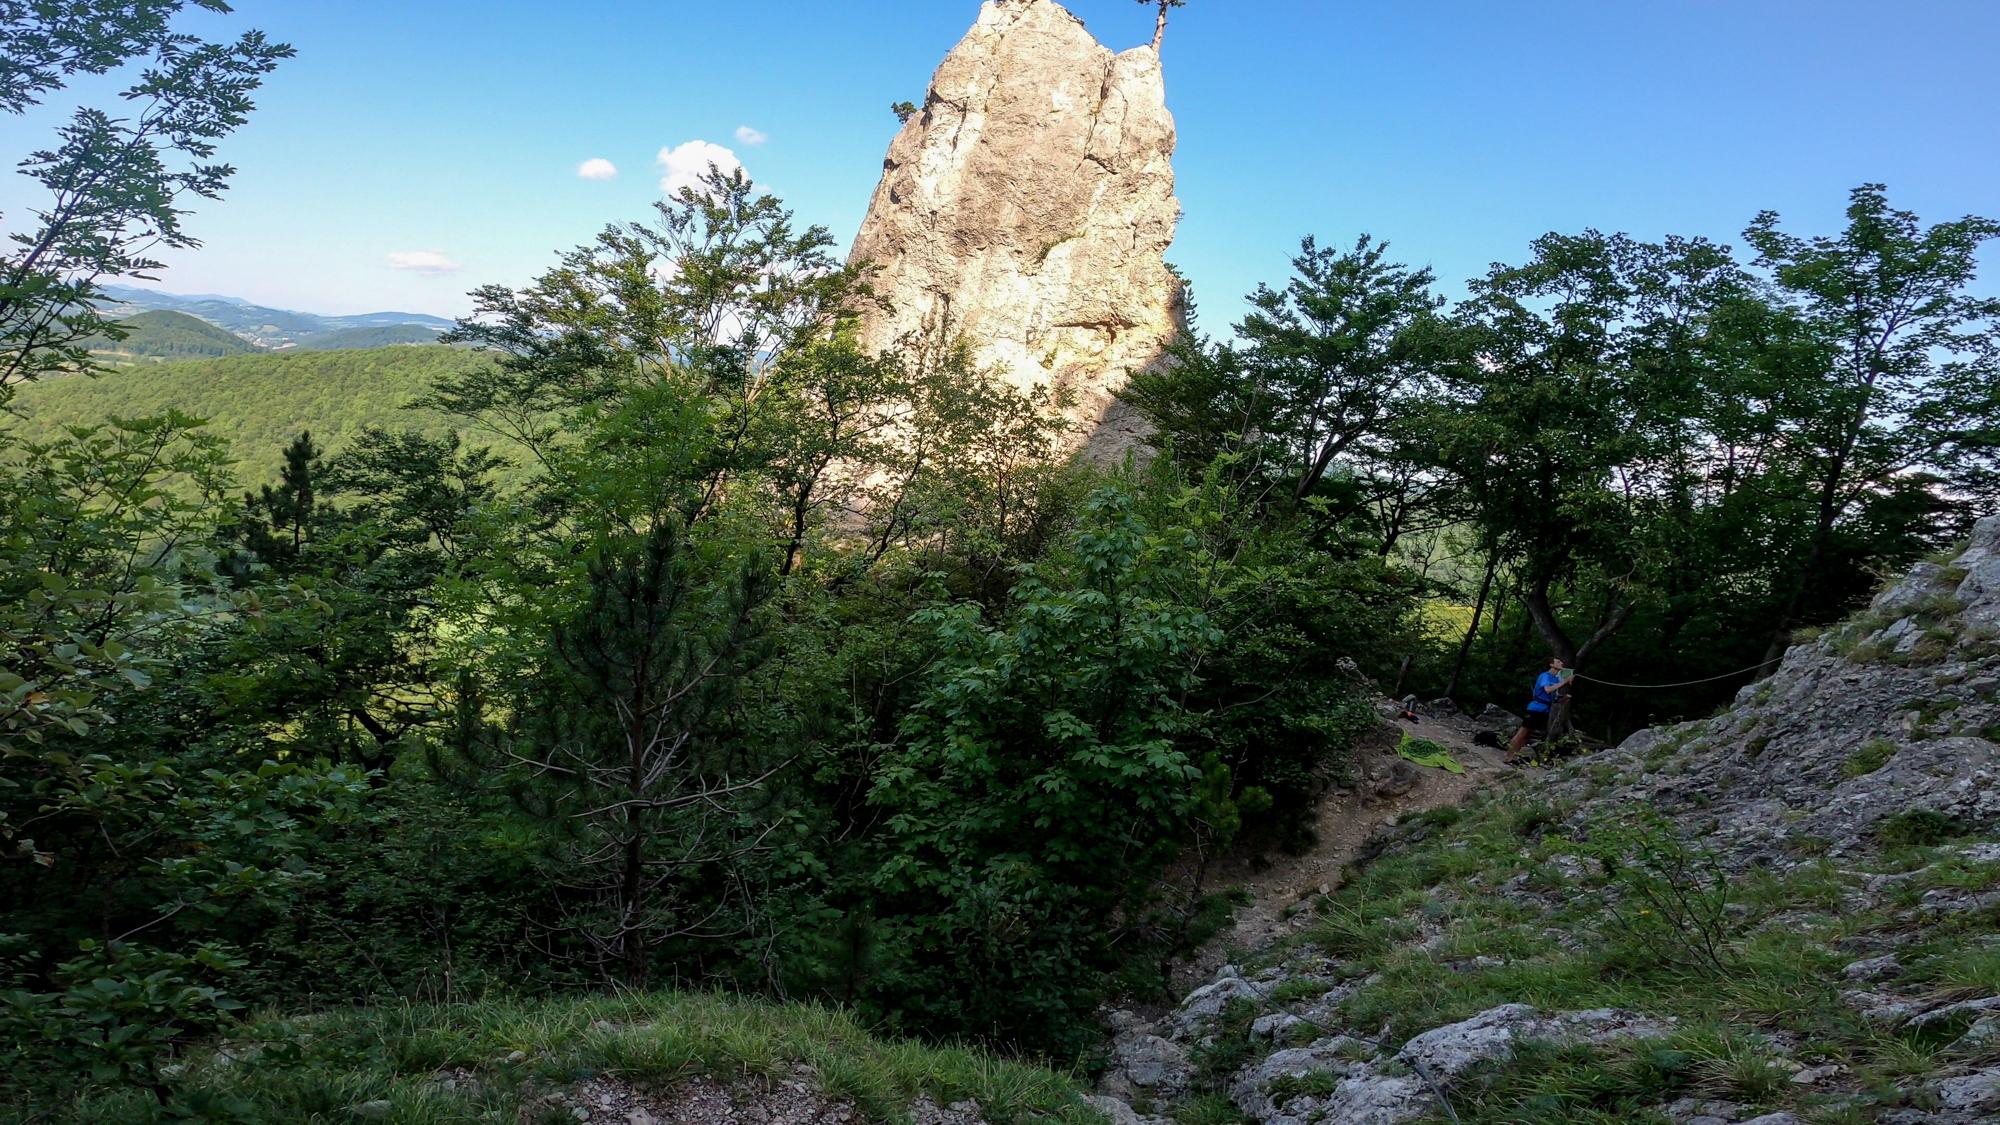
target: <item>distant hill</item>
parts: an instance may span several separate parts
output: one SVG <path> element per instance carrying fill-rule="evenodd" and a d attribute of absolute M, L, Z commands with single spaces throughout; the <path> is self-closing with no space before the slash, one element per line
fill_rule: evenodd
<path fill-rule="evenodd" d="M 113 317 L 149 311 L 173 311 L 193 316 L 233 333 L 259 347 L 276 350 L 307 346 L 312 340 L 345 330 L 415 326 L 431 329 L 431 337 L 452 326 L 453 321 L 424 314 L 397 312 L 368 313 L 349 316 L 328 316 L 264 307 L 240 299 L 210 295 L 185 296 L 126 286 L 110 285 L 101 290 L 110 301 L 102 310 Z M 385 339 L 375 344 L 345 343 L 319 347 L 352 348 L 429 341 L 412 339 Z"/>
<path fill-rule="evenodd" d="M 310 430 L 323 449 L 339 450 L 369 425 L 441 433 L 453 428 L 448 420 L 431 412 L 403 409 L 441 376 L 466 372 L 491 361 L 473 350 L 431 345 L 357 350 L 253 354 L 120 368 L 95 377 L 73 375 L 24 385 L 13 404 L 26 417 L 10 426 L 17 435 L 34 441 L 52 438 L 62 426 L 100 423 L 110 416 L 134 417 L 160 413 L 171 407 L 210 419 L 210 431 L 228 439 L 239 462 L 236 476 L 247 487 L 275 480 L 284 447 L 302 430 Z M 491 438 L 471 436 L 473 444 L 500 445 Z"/>
<path fill-rule="evenodd" d="M 440 330 L 418 324 L 399 324 L 380 327 L 358 327 L 312 336 L 299 345 L 299 350 L 348 350 L 376 348 L 400 345 L 430 345 L 436 343 Z"/>
<path fill-rule="evenodd" d="M 245 354 L 261 350 L 239 336 L 196 317 L 180 312 L 160 310 L 138 314 L 113 323 L 127 332 L 123 340 L 99 337 L 86 342 L 102 361 L 113 363 L 158 363 L 163 361 L 202 357 L 220 357 Z"/>

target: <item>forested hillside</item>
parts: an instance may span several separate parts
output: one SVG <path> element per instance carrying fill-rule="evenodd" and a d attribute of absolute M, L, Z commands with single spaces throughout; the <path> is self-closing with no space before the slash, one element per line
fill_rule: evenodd
<path fill-rule="evenodd" d="M 112 284 L 101 289 L 105 315 L 123 316 L 154 311 L 170 311 L 187 315 L 231 333 L 255 345 L 276 350 L 298 347 L 331 348 L 381 346 L 390 343 L 429 342 L 451 322 L 421 313 L 387 312 L 333 316 L 270 308 L 235 298 L 208 296 L 193 297 Z M 348 343 L 326 343 L 330 336 L 351 332 Z M 383 336 L 371 337 L 364 330 L 383 329 Z"/>
<path fill-rule="evenodd" d="M 350 351 L 319 351 L 227 357 L 112 370 L 96 375 L 49 379 L 25 387 L 13 404 L 22 416 L 12 429 L 18 440 L 51 440 L 66 426 L 98 424 L 112 417 L 136 418 L 159 415 L 172 408 L 209 421 L 205 431 L 227 441 L 241 480 L 256 482 L 274 479 L 282 462 L 282 449 L 303 431 L 329 450 L 343 449 L 369 426 L 441 434 L 450 426 L 440 413 L 405 409 L 439 378 L 461 377 L 491 362 L 470 350 L 433 346 L 399 346 Z"/>
<path fill-rule="evenodd" d="M 122 335 L 113 339 L 109 334 L 88 341 L 87 346 L 107 364 L 156 363 L 182 359 L 239 355 L 261 350 L 238 336 L 192 316 L 172 311 L 154 311 L 136 315 L 111 323 Z"/>
<path fill-rule="evenodd" d="M 384 326 L 348 328 L 313 336 L 302 342 L 299 347 L 304 350 L 346 350 L 389 347 L 399 345 L 435 343 L 441 330 L 417 324 Z"/>

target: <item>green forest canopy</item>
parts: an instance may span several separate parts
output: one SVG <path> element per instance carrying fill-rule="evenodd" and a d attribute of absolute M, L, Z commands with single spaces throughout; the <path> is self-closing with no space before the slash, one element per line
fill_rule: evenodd
<path fill-rule="evenodd" d="M 238 461 L 237 478 L 250 486 L 277 478 L 283 448 L 301 432 L 310 432 L 321 447 L 338 452 L 367 427 L 420 430 L 437 435 L 450 428 L 436 412 L 405 409 L 440 377 L 462 376 L 491 362 L 476 352 L 440 346 L 397 346 L 370 349 L 239 355 L 112 370 L 97 376 L 68 376 L 27 385 L 13 404 L 25 416 L 14 431 L 24 440 L 43 441 L 56 437 L 63 426 L 98 424 L 110 417 L 145 417 L 175 409 L 209 420 L 208 431 L 226 439 Z M 193 318 L 170 312 L 141 315 Z"/>

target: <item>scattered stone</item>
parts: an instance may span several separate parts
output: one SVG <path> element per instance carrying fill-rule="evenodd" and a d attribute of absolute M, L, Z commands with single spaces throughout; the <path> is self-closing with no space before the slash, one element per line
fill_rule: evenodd
<path fill-rule="evenodd" d="M 1706 1125 L 1710 1122 L 1733 1122 L 1741 1116 L 1745 1108 L 1737 1103 L 1714 1099 L 1681 1098 L 1666 1106 L 1662 1112 L 1677 1125 Z"/>
<path fill-rule="evenodd" d="M 1109 1119 L 1113 1125 L 1171 1125 L 1170 1119 L 1162 1117 L 1139 1114 L 1127 1103 L 1121 1099 L 1107 1096 L 1086 1096 L 1085 1100 L 1089 1102 Z"/>
<path fill-rule="evenodd" d="M 2000 1010 L 2000 995 L 1950 1004 L 1923 1012 L 1908 1019 L 1904 1026 L 1910 1030 L 1947 1022 L 1968 1015 L 1977 1016 Z"/>
<path fill-rule="evenodd" d="M 1903 975 L 1905 969 L 1894 953 L 1852 962 L 1843 968 L 1842 975 L 1849 980 L 1866 983 L 1890 979 Z"/>
<path fill-rule="evenodd" d="M 1236 966 L 1224 966 L 1215 982 L 1191 991 L 1166 1021 L 1175 1033 L 1174 1038 L 1182 1039 L 1197 1035 L 1209 1023 L 1219 1017 L 1232 1001 L 1241 999 L 1261 1004 L 1263 999 L 1249 984 L 1241 979 Z"/>
<path fill-rule="evenodd" d="M 1399 759 L 1392 763 L 1387 776 L 1376 785 L 1374 791 L 1378 797 L 1387 798 L 1400 796 L 1407 793 L 1416 786 L 1421 777 L 1419 769 L 1414 763 Z"/>
<path fill-rule="evenodd" d="M 1959 1054 L 1971 1054 L 1986 1050 L 2000 1044 L 2000 1017 L 1985 1015 L 1976 1020 L 1964 1034 L 1950 1045 L 1949 1050 Z"/>
<path fill-rule="evenodd" d="M 909 1110 L 912 1125 L 986 1125 L 981 1107 L 976 1101 L 968 1100 L 953 1102 L 941 1108 L 926 1097 L 921 1096 L 911 1103 Z"/>
<path fill-rule="evenodd" d="M 1841 993 L 1844 1003 L 1860 1012 L 1864 1019 L 1873 1024 L 1892 1025 L 1900 1024 L 1923 1010 L 1923 1006 L 1918 1002 L 1888 993 L 1857 990 L 1848 990 Z"/>
<path fill-rule="evenodd" d="M 1100 1079 L 1099 1088 L 1103 1094 L 1128 1101 L 1164 1097 L 1172 1100 L 1186 1093 L 1194 1075 L 1194 1069 L 1183 1046 L 1157 1035 L 1135 1032 L 1119 1036 L 1113 1041 L 1111 1065 Z"/>
<path fill-rule="evenodd" d="M 1282 1040 L 1292 1027 L 1306 1025 L 1306 1021 L 1289 1013 L 1280 1012 L 1258 1017 L 1251 1025 L 1251 1037 L 1259 1039 L 1273 1039 Z"/>
<path fill-rule="evenodd" d="M 729 1088 L 709 1078 L 697 1078 L 668 1092 L 656 1093 L 645 1085 L 600 1076 L 543 1097 L 543 1103 L 552 1106 L 571 1105 L 570 1116 L 579 1121 L 611 1122 L 620 1125 L 762 1125 L 855 1125 L 858 1119 L 851 1105 L 827 1100 L 809 1082 L 792 1080 L 746 1081 Z"/>
<path fill-rule="evenodd" d="M 1594 857 L 1582 856 L 1566 853 L 1559 853 L 1550 858 L 1550 862 L 1563 876 L 1567 880 L 1574 882 L 1601 877 L 1605 873 L 1602 861 Z"/>
<path fill-rule="evenodd" d="M 1281 1078 L 1302 1079 L 1318 1072 L 1347 1078 L 1367 1074 L 1371 1071 L 1365 1060 L 1375 1054 L 1367 1044 L 1346 1035 L 1317 1042 L 1307 1047 L 1280 1050 L 1238 1072 L 1229 1086 L 1232 1099 L 1245 1112 L 1261 1120 L 1270 1118 L 1278 1109 L 1270 1100 L 1269 1088 Z"/>
<path fill-rule="evenodd" d="M 1801 1119 L 1788 1112 L 1777 1112 L 1756 1117 L 1742 1123 L 1742 1125 L 1807 1125 Z"/>
<path fill-rule="evenodd" d="M 2000 1110 L 2000 1066 L 1980 1070 L 1972 1074 L 1939 1082 L 1935 1088 L 1941 1108 L 1957 1114 L 1987 1114 Z"/>

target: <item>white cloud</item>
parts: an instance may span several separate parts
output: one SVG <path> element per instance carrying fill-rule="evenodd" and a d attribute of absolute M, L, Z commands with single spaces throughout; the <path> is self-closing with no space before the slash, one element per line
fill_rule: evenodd
<path fill-rule="evenodd" d="M 768 135 L 749 126 L 745 125 L 737 128 L 735 132 L 736 139 L 743 144 L 753 146 L 761 145 L 768 140 Z"/>
<path fill-rule="evenodd" d="M 699 139 L 664 148 L 658 154 L 657 163 L 666 171 L 660 183 L 661 190 L 670 196 L 677 196 L 683 187 L 700 188 L 700 177 L 706 175 L 711 164 L 726 175 L 741 168 L 741 163 L 733 152 L 727 148 Z"/>
<path fill-rule="evenodd" d="M 602 158 L 594 158 L 583 161 L 577 168 L 577 175 L 582 178 L 594 180 L 611 180 L 617 175 L 617 169 L 610 161 Z"/>
<path fill-rule="evenodd" d="M 440 249 L 391 253 L 387 255 L 389 268 L 411 271 L 426 276 L 434 276 L 452 272 L 462 268 L 461 264 L 451 260 Z"/>

